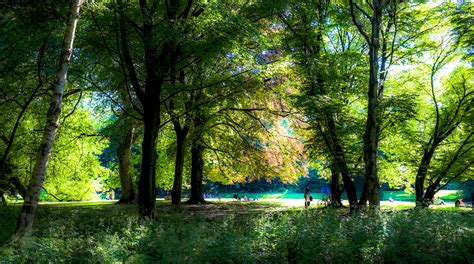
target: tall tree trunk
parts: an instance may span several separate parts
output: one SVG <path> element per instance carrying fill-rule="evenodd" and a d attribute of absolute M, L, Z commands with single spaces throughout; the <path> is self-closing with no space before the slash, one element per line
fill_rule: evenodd
<path fill-rule="evenodd" d="M 184 150 L 185 142 L 189 127 L 189 126 L 185 125 L 182 129 L 175 126 L 176 138 L 176 150 L 175 169 L 173 187 L 171 194 L 172 196 L 172 205 L 179 205 L 181 202 L 183 177 L 184 159 L 185 154 Z"/>
<path fill-rule="evenodd" d="M 370 71 L 368 93 L 368 103 L 366 127 L 364 135 L 364 153 L 365 175 L 365 180 L 367 184 L 367 198 L 371 207 L 379 207 L 380 203 L 380 199 L 379 180 L 377 168 L 378 137 L 377 135 L 378 119 L 378 96 L 379 82 L 378 78 L 379 72 L 379 52 L 382 10 L 382 0 L 373 0 L 373 10 L 372 29 L 369 47 L 369 63 Z"/>
<path fill-rule="evenodd" d="M 133 183 L 131 173 L 131 164 L 130 160 L 131 156 L 131 148 L 135 139 L 135 129 L 133 124 L 128 124 L 124 132 L 124 136 L 119 144 L 118 148 L 117 153 L 119 164 L 119 174 L 120 178 L 121 190 L 120 198 L 118 203 L 130 204 L 136 202 L 135 192 L 133 188 Z"/>
<path fill-rule="evenodd" d="M 156 162 L 157 154 L 155 149 L 160 125 L 161 96 L 162 88 L 165 78 L 170 77 L 170 71 L 176 63 L 179 55 L 179 49 L 176 48 L 177 43 L 168 41 L 163 42 L 162 45 L 156 45 L 155 30 L 156 23 L 155 22 L 146 1 L 139 1 L 139 6 L 141 11 L 140 26 L 140 35 L 142 39 L 144 60 L 144 64 L 146 71 L 145 86 L 142 85 L 129 49 L 130 42 L 128 38 L 127 29 L 127 21 L 131 21 L 125 14 L 126 5 L 124 0 L 117 1 L 119 17 L 120 35 L 120 42 L 123 58 L 122 58 L 129 76 L 132 87 L 143 108 L 144 135 L 142 143 L 142 159 L 140 176 L 138 182 L 138 198 L 139 216 L 143 218 L 154 219 L 156 215 L 155 205 L 156 203 L 155 195 L 156 189 L 155 183 L 156 171 Z M 179 1 L 171 1 L 165 15 L 165 20 L 171 24 L 176 19 L 179 5 Z M 157 46 L 161 46 L 160 50 Z"/>
<path fill-rule="evenodd" d="M 31 230 L 33 222 L 39 199 L 39 192 L 42 186 L 48 163 L 51 153 L 57 129 L 58 129 L 65 83 L 66 83 L 67 75 L 70 59 L 73 49 L 73 45 L 77 23 L 79 18 L 79 10 L 83 0 L 75 0 L 71 2 L 68 20 L 62 47 L 62 51 L 60 56 L 54 84 L 54 92 L 52 96 L 50 105 L 46 117 L 46 123 L 42 139 L 38 151 L 35 165 L 28 189 L 17 225 L 16 233 L 20 237 Z"/>
<path fill-rule="evenodd" d="M 185 203 L 192 204 L 205 204 L 206 202 L 203 197 L 202 191 L 203 171 L 204 163 L 203 158 L 203 154 L 204 146 L 199 142 L 199 138 L 193 145 L 191 149 L 191 163 L 192 161 L 191 170 L 191 192 L 190 199 Z"/>
<path fill-rule="evenodd" d="M 155 207 L 156 201 L 156 185 L 155 181 L 156 169 L 156 161 L 157 157 L 156 152 L 156 143 L 158 135 L 160 122 L 159 113 L 156 109 L 149 109 L 144 111 L 144 135 L 142 145 L 142 151 L 141 170 L 140 177 L 138 181 L 138 199 L 139 215 L 143 218 L 154 219 L 156 216 L 156 211 Z"/>

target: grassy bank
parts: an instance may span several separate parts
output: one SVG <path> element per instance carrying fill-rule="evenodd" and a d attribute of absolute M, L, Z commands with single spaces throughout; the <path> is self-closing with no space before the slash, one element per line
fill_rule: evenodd
<path fill-rule="evenodd" d="M 346 210 L 283 208 L 274 203 L 219 203 L 203 206 L 190 206 L 172 207 L 166 202 L 158 202 L 158 219 L 154 222 L 144 222 L 136 218 L 137 207 L 95 203 L 44 205 L 40 206 L 32 235 L 18 244 L 4 244 L 0 251 L 0 262 L 28 263 L 43 262 L 93 262 L 110 263 L 115 262 L 212 263 L 245 263 L 264 262 L 281 263 L 295 260 L 299 263 L 324 262 L 330 263 L 391 262 L 407 262 L 432 263 L 455 262 L 471 263 L 474 259 L 474 216 L 471 211 L 413 210 L 386 209 L 372 218 L 366 215 L 346 216 Z M 13 230 L 19 206 L 0 209 L 0 243 L 4 243 Z"/>

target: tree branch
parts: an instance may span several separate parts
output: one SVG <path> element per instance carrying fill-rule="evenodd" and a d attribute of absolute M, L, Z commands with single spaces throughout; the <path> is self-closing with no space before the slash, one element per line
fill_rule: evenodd
<path fill-rule="evenodd" d="M 349 1 L 350 5 L 350 11 L 353 22 L 356 26 L 358 30 L 365 39 L 366 39 L 367 43 L 371 44 L 371 40 L 369 36 L 365 31 L 360 23 L 357 19 L 354 12 L 354 7 L 353 9 L 354 4 L 353 0 L 351 0 Z"/>

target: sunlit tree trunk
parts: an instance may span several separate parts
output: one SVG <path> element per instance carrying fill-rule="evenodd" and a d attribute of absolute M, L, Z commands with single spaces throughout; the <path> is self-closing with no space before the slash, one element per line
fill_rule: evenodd
<path fill-rule="evenodd" d="M 59 59 L 58 68 L 56 72 L 56 77 L 53 86 L 53 92 L 50 105 L 46 117 L 46 123 L 40 145 L 38 149 L 35 165 L 31 178 L 27 194 L 24 201 L 19 220 L 18 220 L 16 233 L 20 236 L 31 230 L 39 199 L 39 193 L 43 183 L 48 163 L 51 153 L 56 133 L 59 126 L 59 121 L 61 110 L 63 95 L 67 77 L 67 73 L 72 52 L 77 23 L 79 18 L 79 10 L 83 0 L 73 0 L 69 10 L 69 15 L 61 52 Z"/>

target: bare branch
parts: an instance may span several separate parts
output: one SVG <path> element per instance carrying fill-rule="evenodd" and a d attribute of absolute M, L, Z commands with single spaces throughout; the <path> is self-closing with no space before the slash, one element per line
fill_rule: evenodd
<path fill-rule="evenodd" d="M 354 1 L 354 6 L 370 21 L 373 19 L 369 14 L 356 3 Z"/>

